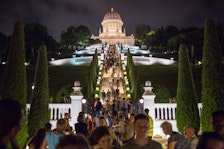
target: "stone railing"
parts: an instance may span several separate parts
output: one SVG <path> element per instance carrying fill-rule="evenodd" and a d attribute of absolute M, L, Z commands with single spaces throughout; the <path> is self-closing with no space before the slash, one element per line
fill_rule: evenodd
<path fill-rule="evenodd" d="M 58 103 L 54 103 L 56 104 L 49 104 L 50 116 L 50 120 L 52 121 L 57 120 L 64 117 L 64 113 L 71 113 L 71 104 L 63 103 L 64 104 Z M 30 109 L 30 104 L 28 104 L 26 105 L 27 113 L 29 113 Z"/>
<path fill-rule="evenodd" d="M 175 112 L 176 108 L 176 103 L 155 103 L 154 105 L 155 117 L 153 118 L 154 120 L 154 135 L 159 135 L 165 137 L 160 127 L 161 123 L 165 121 L 168 121 L 172 123 L 173 129 L 173 130 L 177 131 L 176 122 Z M 64 113 L 69 113 L 71 114 L 72 106 L 72 104 L 62 103 L 57 103 L 53 104 L 49 104 L 50 114 L 50 123 L 52 124 L 52 128 L 55 128 L 56 124 L 56 121 L 64 116 Z M 202 105 L 203 104 L 199 103 L 198 102 L 199 114 L 201 113 Z M 30 109 L 30 104 L 28 104 L 26 105 L 27 113 L 29 113 Z M 71 126 L 74 126 L 74 124 L 70 123 Z M 70 116 L 75 117 L 77 116 L 72 115 Z"/>
<path fill-rule="evenodd" d="M 176 120 L 175 111 L 176 113 L 176 103 L 156 103 L 154 104 L 155 114 L 155 120 Z M 201 113 L 202 105 L 203 104 L 199 103 L 198 102 L 199 114 Z"/>

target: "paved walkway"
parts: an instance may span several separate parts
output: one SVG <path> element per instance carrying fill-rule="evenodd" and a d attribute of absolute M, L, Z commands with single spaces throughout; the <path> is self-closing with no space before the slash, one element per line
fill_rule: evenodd
<path fill-rule="evenodd" d="M 120 79 L 119 86 L 118 88 L 120 92 L 120 95 L 125 95 L 125 93 L 122 82 L 123 77 L 120 72 L 121 72 L 121 66 L 119 66 L 119 69 L 118 67 L 114 74 L 114 78 L 113 88 L 116 89 L 117 87 L 116 82 L 116 78 L 118 75 L 119 73 Z M 102 82 L 101 93 L 104 90 L 107 94 L 108 88 L 111 92 L 111 90 L 109 86 L 109 79 L 113 79 L 111 76 L 111 74 L 108 70 L 108 73 L 106 73 L 104 72 L 102 80 Z M 153 140 L 155 140 L 161 143 L 163 147 L 163 149 L 167 149 L 167 139 L 162 138 L 158 137 L 154 137 Z M 110 98 L 110 102 L 112 105 L 112 99 L 113 99 L 115 98 Z M 105 102 L 103 102 L 101 98 L 101 102 L 104 104 Z M 106 97 L 105 101 L 107 100 L 107 99 Z"/>

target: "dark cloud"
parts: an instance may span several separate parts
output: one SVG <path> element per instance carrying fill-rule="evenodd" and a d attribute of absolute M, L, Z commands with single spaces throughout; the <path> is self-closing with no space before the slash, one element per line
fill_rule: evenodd
<path fill-rule="evenodd" d="M 71 25 L 87 25 L 94 34 L 98 34 L 98 30 L 101 26 L 101 22 L 105 13 L 113 7 L 121 16 L 124 23 L 124 27 L 126 28 L 127 34 L 131 34 L 131 31 L 134 25 L 145 23 L 153 28 L 164 27 L 168 25 L 174 25 L 180 28 L 181 27 L 194 26 L 203 27 L 204 20 L 207 18 L 212 18 L 218 21 L 223 21 L 224 17 L 223 0 L 177 0 L 143 0 L 15 0 L 0 0 L 0 31 L 8 35 L 12 33 L 13 28 L 15 21 L 20 20 L 26 23 L 33 22 L 37 22 L 47 27 L 48 28 L 48 32 L 58 40 L 61 32 Z"/>

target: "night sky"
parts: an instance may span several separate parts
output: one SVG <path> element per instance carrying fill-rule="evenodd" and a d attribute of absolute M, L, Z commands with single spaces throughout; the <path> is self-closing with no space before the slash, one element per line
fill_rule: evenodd
<path fill-rule="evenodd" d="M 12 32 L 15 21 L 19 20 L 25 23 L 36 22 L 40 23 L 48 28 L 48 33 L 54 37 L 55 39 L 59 41 L 59 37 L 62 31 L 68 29 L 66 28 L 72 25 L 76 26 L 80 25 L 84 25 L 88 27 L 94 35 L 98 35 L 98 31 L 101 26 L 101 22 L 106 12 L 112 8 L 119 13 L 124 23 L 123 27 L 126 28 L 127 35 L 130 35 L 133 27 L 137 24 L 146 24 L 153 28 L 164 27 L 171 25 L 177 26 L 178 28 L 192 26 L 203 27 L 204 20 L 207 18 L 212 18 L 217 22 L 224 22 L 224 0 L 0 0 L 0 32 L 10 35 Z"/>

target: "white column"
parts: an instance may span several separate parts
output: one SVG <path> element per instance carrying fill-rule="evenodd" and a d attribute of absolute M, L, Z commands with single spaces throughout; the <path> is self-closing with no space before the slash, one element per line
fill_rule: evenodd
<path fill-rule="evenodd" d="M 70 95 L 71 101 L 71 118 L 72 116 L 70 123 L 70 127 L 71 125 L 74 129 L 74 124 L 77 123 L 77 118 L 80 111 L 81 113 L 82 109 L 82 100 L 83 96 L 81 95 Z"/>
<path fill-rule="evenodd" d="M 79 81 L 75 81 L 74 84 L 73 90 L 74 90 L 72 94 L 70 95 L 71 101 L 71 116 L 70 127 L 71 125 L 74 129 L 74 124 L 77 123 L 77 118 L 80 111 L 81 113 L 82 109 L 82 100 L 83 96 L 81 92 L 82 87 L 80 87 L 80 83 Z"/>
<path fill-rule="evenodd" d="M 154 121 L 155 119 L 155 113 L 154 104 L 154 100 L 156 95 L 144 95 L 143 93 L 143 97 L 142 95 L 144 102 L 144 109 L 148 108 L 149 110 L 149 114 L 153 119 Z"/>
<path fill-rule="evenodd" d="M 104 55 L 105 54 L 101 53 L 101 61 L 105 60 L 104 59 Z"/>
<path fill-rule="evenodd" d="M 119 54 L 121 55 L 121 60 L 124 60 L 124 53 Z"/>
<path fill-rule="evenodd" d="M 149 110 L 149 115 L 152 117 L 154 125 L 153 123 L 153 135 L 157 134 L 155 133 L 158 128 L 155 127 L 155 112 L 154 103 L 156 95 L 154 94 L 152 90 L 153 88 L 152 86 L 151 88 L 151 83 L 150 81 L 146 81 L 145 84 L 144 90 L 145 90 L 144 94 L 142 95 L 143 99 L 144 109 L 148 108 Z"/>

